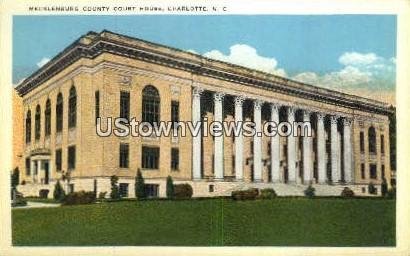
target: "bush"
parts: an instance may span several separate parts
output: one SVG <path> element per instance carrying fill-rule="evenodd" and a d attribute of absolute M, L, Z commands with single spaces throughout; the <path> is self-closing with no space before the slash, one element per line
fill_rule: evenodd
<path fill-rule="evenodd" d="M 347 198 L 354 197 L 354 193 L 353 190 L 349 189 L 351 188 L 345 187 L 344 187 L 343 191 L 341 193 L 341 197 L 343 197 Z"/>
<path fill-rule="evenodd" d="M 105 199 L 106 197 L 107 192 L 106 191 L 104 192 L 100 192 L 98 196 L 98 199 Z"/>
<path fill-rule="evenodd" d="M 271 188 L 267 188 L 265 189 L 261 189 L 260 192 L 260 196 L 258 196 L 262 199 L 272 199 L 276 197 L 277 195 L 275 191 L 273 191 L 275 190 Z"/>
<path fill-rule="evenodd" d="M 13 171 L 11 175 L 11 187 L 12 189 L 17 187 L 19 183 L 19 178 L 20 176 L 19 169 L 16 167 Z"/>
<path fill-rule="evenodd" d="M 48 198 L 49 190 L 47 189 L 41 189 L 39 192 L 39 197 L 42 198 Z"/>
<path fill-rule="evenodd" d="M 256 188 L 252 188 L 250 189 L 239 191 L 232 191 L 231 195 L 232 199 L 237 200 L 252 200 L 256 199 L 259 194 L 259 190 Z"/>
<path fill-rule="evenodd" d="M 173 180 L 171 176 L 169 176 L 167 177 L 166 188 L 166 194 L 167 198 L 173 198 L 174 194 L 174 187 Z"/>
<path fill-rule="evenodd" d="M 59 181 L 59 179 L 55 185 L 54 191 L 53 193 L 53 197 L 55 200 L 60 202 L 64 200 L 65 194 L 65 192 L 62 187 Z"/>
<path fill-rule="evenodd" d="M 25 206 L 27 205 L 27 201 L 26 200 L 20 193 L 16 193 L 16 197 L 15 198 L 12 202 L 12 207 Z"/>
<path fill-rule="evenodd" d="M 26 183 L 26 181 L 24 180 L 22 180 L 21 185 L 25 185 Z"/>
<path fill-rule="evenodd" d="M 384 177 L 381 185 L 381 192 L 382 196 L 387 196 L 388 190 L 388 186 L 387 182 L 385 178 Z"/>
<path fill-rule="evenodd" d="M 118 177 L 116 175 L 112 175 L 114 176 L 111 176 L 111 189 L 110 198 L 113 199 L 120 199 L 120 196 L 118 182 Z"/>
<path fill-rule="evenodd" d="M 389 189 L 386 195 L 387 198 L 391 199 L 395 199 L 396 197 L 396 188 L 392 187 L 394 188 Z"/>
<path fill-rule="evenodd" d="M 304 190 L 304 192 L 305 196 L 311 198 L 315 196 L 315 188 L 310 185 Z"/>
<path fill-rule="evenodd" d="M 95 193 L 92 191 L 78 191 L 80 192 L 75 192 L 68 194 L 65 198 L 63 202 L 63 205 L 68 205 L 85 204 L 89 204 L 95 202 L 96 198 L 95 197 Z"/>
<path fill-rule="evenodd" d="M 137 175 L 135 178 L 135 197 L 138 199 L 143 199 L 146 197 L 145 188 L 145 182 L 141 172 L 138 168 Z"/>
<path fill-rule="evenodd" d="M 371 181 L 368 186 L 368 190 L 369 194 L 377 194 L 377 190 L 375 186 Z"/>
<path fill-rule="evenodd" d="M 175 187 L 173 188 L 174 192 L 173 194 L 174 198 L 179 199 L 188 199 L 192 197 L 193 193 L 193 189 L 192 189 L 191 185 L 187 184 L 178 184 L 173 186 Z"/>

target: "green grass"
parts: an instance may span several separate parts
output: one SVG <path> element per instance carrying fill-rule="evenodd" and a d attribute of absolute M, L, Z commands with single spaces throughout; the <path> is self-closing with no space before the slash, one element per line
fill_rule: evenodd
<path fill-rule="evenodd" d="M 13 231 L 13 245 L 20 245 L 128 245 L 229 246 L 395 246 L 395 201 L 382 199 L 333 199 L 279 198 L 274 200 L 234 201 L 227 199 L 218 199 L 171 201 L 135 201 L 103 203 L 99 204 L 36 209 L 17 209 L 12 211 Z"/>

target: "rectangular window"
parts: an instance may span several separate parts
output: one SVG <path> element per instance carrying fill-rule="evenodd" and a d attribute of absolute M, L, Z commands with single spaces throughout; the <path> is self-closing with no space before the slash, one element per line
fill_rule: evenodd
<path fill-rule="evenodd" d="M 97 89 L 97 91 L 95 91 L 95 121 L 97 125 L 97 118 L 100 117 L 100 93 Z"/>
<path fill-rule="evenodd" d="M 173 171 L 179 170 L 179 149 L 177 148 L 172 148 L 171 151 L 171 170 L 175 170 Z"/>
<path fill-rule="evenodd" d="M 128 120 L 129 120 L 130 116 L 130 94 L 129 92 L 121 91 L 120 96 L 120 118 L 124 118 Z"/>
<path fill-rule="evenodd" d="M 271 150 L 272 146 L 271 148 L 271 143 L 269 140 L 268 145 L 268 156 L 272 155 L 271 154 Z"/>
<path fill-rule="evenodd" d="M 142 149 L 142 168 L 147 169 L 158 169 L 159 165 L 159 156 L 160 158 L 159 148 L 157 147 L 153 147 L 143 146 Z"/>
<path fill-rule="evenodd" d="M 232 155 L 232 169 L 234 173 L 235 171 L 235 155 Z"/>
<path fill-rule="evenodd" d="M 361 164 L 361 179 L 365 179 L 365 164 Z"/>
<path fill-rule="evenodd" d="M 385 178 L 385 165 L 382 165 L 381 168 L 381 172 L 382 178 Z"/>
<path fill-rule="evenodd" d="M 145 184 L 144 189 L 145 187 L 145 193 L 148 198 L 153 198 L 158 197 L 159 191 L 159 185 L 155 184 Z"/>
<path fill-rule="evenodd" d="M 74 146 L 69 146 L 68 149 L 68 169 L 71 170 L 75 169 L 76 161 L 76 147 Z"/>
<path fill-rule="evenodd" d="M 385 146 L 384 139 L 384 135 L 381 135 L 381 139 L 380 137 L 381 141 L 381 154 L 384 154 L 385 152 Z"/>
<path fill-rule="evenodd" d="M 365 148 L 364 137 L 364 132 L 360 132 L 360 152 L 364 152 Z"/>
<path fill-rule="evenodd" d="M 179 102 L 177 101 L 172 101 L 171 104 L 171 117 L 172 127 L 174 130 L 175 123 L 179 122 Z"/>
<path fill-rule="evenodd" d="M 119 154 L 119 167 L 122 168 L 129 168 L 129 144 L 125 143 L 121 143 L 120 145 Z"/>
<path fill-rule="evenodd" d="M 370 164 L 369 166 L 370 174 L 370 178 L 373 179 L 377 179 L 377 165 L 375 164 Z"/>
<path fill-rule="evenodd" d="M 62 151 L 61 149 L 57 149 L 55 153 L 55 157 L 56 171 L 58 172 L 62 170 Z"/>
<path fill-rule="evenodd" d="M 120 183 L 119 186 L 119 191 L 120 197 L 128 197 L 128 190 L 129 184 L 127 183 Z"/>
<path fill-rule="evenodd" d="M 25 165 L 26 175 L 29 176 L 31 175 L 31 163 L 30 158 L 26 158 L 25 161 Z"/>

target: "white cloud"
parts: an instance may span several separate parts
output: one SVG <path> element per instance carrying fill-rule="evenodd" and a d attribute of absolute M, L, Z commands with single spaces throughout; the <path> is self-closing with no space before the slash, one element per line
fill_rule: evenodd
<path fill-rule="evenodd" d="M 44 57 L 36 64 L 39 68 L 40 68 L 50 61 L 50 58 Z"/>
<path fill-rule="evenodd" d="M 284 69 L 278 69 L 278 63 L 275 58 L 266 57 L 259 55 L 256 49 L 251 46 L 244 44 L 236 44 L 230 47 L 230 51 L 228 55 L 226 55 L 221 52 L 217 50 L 213 50 L 205 53 L 204 56 L 213 59 L 228 62 L 234 64 L 239 65 L 258 70 L 265 72 L 274 74 L 282 76 L 287 76 L 287 75 Z"/>
<path fill-rule="evenodd" d="M 339 57 L 339 62 L 344 65 L 346 66 L 351 65 L 355 66 L 364 65 L 368 65 L 373 63 L 377 61 L 380 57 L 373 53 L 361 54 L 363 53 L 353 52 L 346 52 Z"/>

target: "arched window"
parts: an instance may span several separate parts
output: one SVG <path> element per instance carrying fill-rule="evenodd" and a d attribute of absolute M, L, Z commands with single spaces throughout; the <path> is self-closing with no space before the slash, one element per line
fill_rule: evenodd
<path fill-rule="evenodd" d="M 37 105 L 36 109 L 35 118 L 35 139 L 38 140 L 40 139 L 41 129 L 41 110 L 40 105 Z"/>
<path fill-rule="evenodd" d="M 74 86 L 72 86 L 70 90 L 69 97 L 69 103 L 68 124 L 69 128 L 77 127 L 76 126 L 76 112 L 77 99 L 76 90 Z"/>
<path fill-rule="evenodd" d="M 51 103 L 49 98 L 46 103 L 45 114 L 45 136 L 49 136 L 51 133 Z"/>
<path fill-rule="evenodd" d="M 153 125 L 160 121 L 160 98 L 158 90 L 154 87 L 150 85 L 148 85 L 143 89 L 142 94 L 142 120 L 143 122 L 147 122 Z"/>
<path fill-rule="evenodd" d="M 32 111 L 28 110 L 26 116 L 26 143 L 30 143 L 31 141 L 31 112 Z"/>
<path fill-rule="evenodd" d="M 61 93 L 59 93 L 57 97 L 56 106 L 56 130 L 57 132 L 61 132 L 63 128 L 63 97 Z"/>
<path fill-rule="evenodd" d="M 369 149 L 369 153 L 376 153 L 376 132 L 374 127 L 372 126 L 371 126 L 368 131 L 368 137 Z"/>

